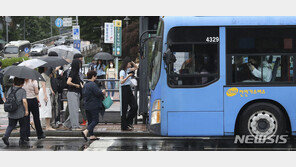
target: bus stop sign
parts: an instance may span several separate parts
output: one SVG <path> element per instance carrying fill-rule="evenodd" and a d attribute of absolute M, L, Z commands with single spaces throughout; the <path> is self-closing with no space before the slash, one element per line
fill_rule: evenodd
<path fill-rule="evenodd" d="M 80 51 L 81 49 L 81 40 L 74 40 L 73 43 L 73 47 Z"/>

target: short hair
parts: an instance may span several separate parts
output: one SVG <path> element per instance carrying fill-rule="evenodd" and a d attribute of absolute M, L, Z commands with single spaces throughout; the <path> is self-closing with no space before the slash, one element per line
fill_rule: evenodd
<path fill-rule="evenodd" d="M 38 67 L 38 72 L 41 74 L 45 72 L 45 68 L 43 67 Z"/>
<path fill-rule="evenodd" d="M 97 72 L 93 70 L 89 71 L 87 73 L 87 79 L 91 79 L 93 76 L 97 76 Z"/>
<path fill-rule="evenodd" d="M 15 77 L 13 83 L 15 84 L 13 85 L 19 86 L 23 85 L 25 80 L 26 79 Z"/>
<path fill-rule="evenodd" d="M 77 53 L 77 54 L 74 55 L 74 59 L 77 59 L 83 57 L 82 54 Z"/>

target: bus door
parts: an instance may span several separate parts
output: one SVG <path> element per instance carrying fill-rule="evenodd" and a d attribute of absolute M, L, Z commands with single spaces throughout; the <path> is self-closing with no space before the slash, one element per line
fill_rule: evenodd
<path fill-rule="evenodd" d="M 224 66 L 219 67 L 219 64 L 225 64 L 224 58 L 219 58 L 221 53 L 224 55 L 224 50 L 219 48 L 224 48 L 224 42 L 220 42 L 224 37 L 224 28 L 214 27 L 175 27 L 168 32 L 167 41 L 167 49 L 164 55 L 164 63 L 166 64 L 167 84 L 163 84 L 164 88 L 162 94 L 164 106 L 162 120 L 162 131 L 164 131 L 170 136 L 208 136 L 223 135 L 223 86 L 226 81 L 222 77 L 224 74 Z"/>

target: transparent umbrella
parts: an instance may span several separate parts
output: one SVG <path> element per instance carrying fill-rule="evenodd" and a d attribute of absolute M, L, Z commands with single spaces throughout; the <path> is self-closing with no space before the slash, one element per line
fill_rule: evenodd
<path fill-rule="evenodd" d="M 47 62 L 44 61 L 39 59 L 29 59 L 31 60 L 24 61 L 17 66 L 25 66 L 29 68 L 34 69 L 39 67 L 47 63 Z"/>

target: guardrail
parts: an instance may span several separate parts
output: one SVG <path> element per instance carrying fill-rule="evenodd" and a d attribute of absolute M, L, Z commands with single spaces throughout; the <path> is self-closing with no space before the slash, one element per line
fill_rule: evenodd
<path fill-rule="evenodd" d="M 68 32 L 70 33 L 66 33 L 50 37 L 42 40 L 36 41 L 31 43 L 32 45 L 35 44 L 41 44 L 39 43 L 43 44 L 47 44 L 48 43 L 56 40 L 59 39 L 60 36 L 71 36 L 72 32 Z"/>
<path fill-rule="evenodd" d="M 102 123 L 120 123 L 121 121 L 121 105 L 117 103 L 118 109 L 116 107 L 112 109 L 112 107 L 105 112 L 104 117 L 99 117 L 99 122 Z M 115 86 L 115 89 L 105 89 L 106 91 L 106 95 L 109 91 L 110 93 L 115 92 L 119 92 L 119 99 L 114 99 L 111 101 L 116 102 L 120 102 L 120 89 Z M 67 94 L 68 90 L 66 89 L 64 89 L 62 94 L 60 95 L 60 99 L 59 101 L 63 103 L 68 101 L 67 98 Z M 65 108 L 65 111 L 63 111 L 59 110 L 58 117 L 59 119 L 60 117 L 63 121 L 68 118 L 64 118 L 66 114 L 64 114 L 66 110 Z M 98 82 L 105 82 L 112 81 L 119 82 L 119 80 L 117 79 L 97 79 Z M 104 85 L 106 83 L 100 83 Z M 80 108 L 82 107 L 81 105 Z M 117 110 L 114 109 L 116 108 Z"/>
<path fill-rule="evenodd" d="M 98 52 L 98 46 L 95 44 L 92 44 L 84 46 L 81 48 L 81 51 L 82 55 L 86 56 L 94 54 Z"/>

